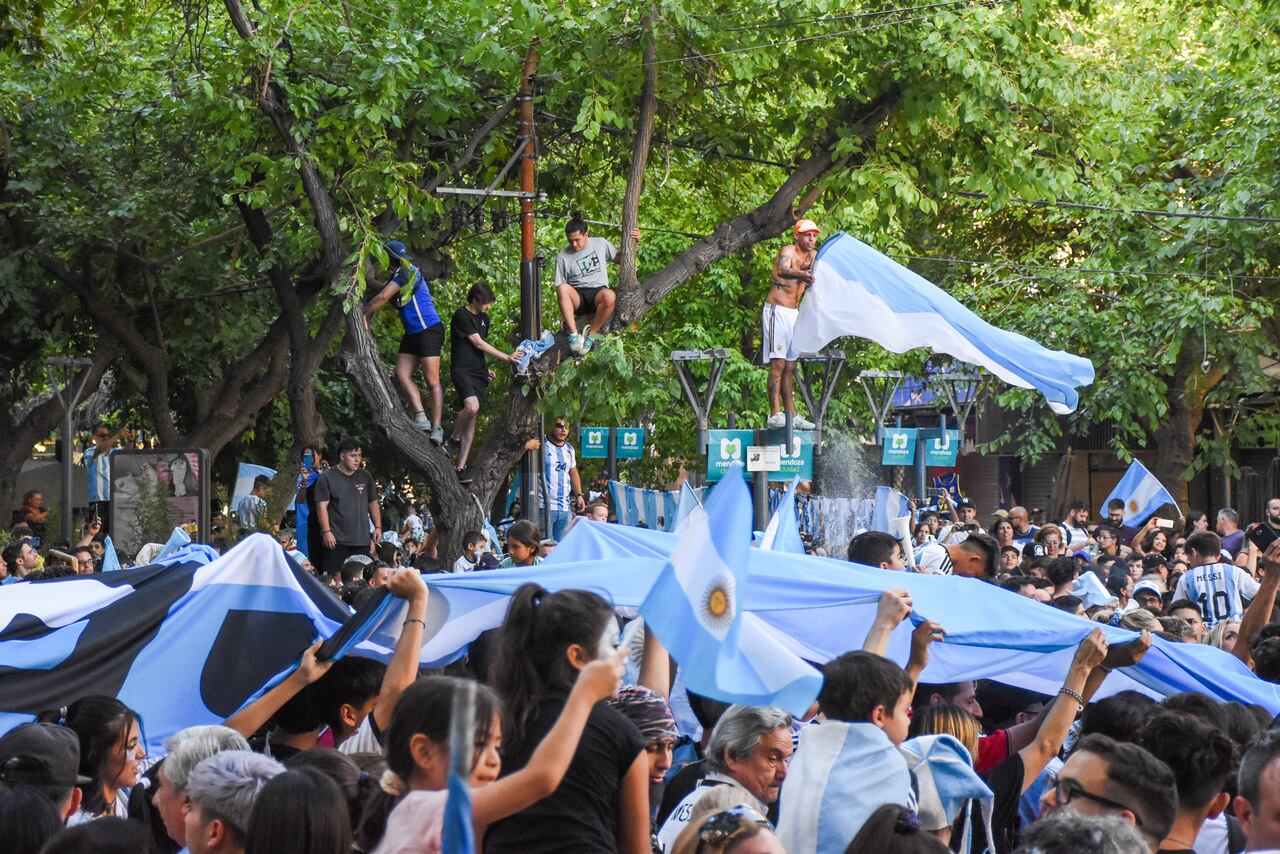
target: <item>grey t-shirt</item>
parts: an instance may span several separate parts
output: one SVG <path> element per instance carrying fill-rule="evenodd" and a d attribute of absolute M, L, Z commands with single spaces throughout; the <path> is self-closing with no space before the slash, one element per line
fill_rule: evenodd
<path fill-rule="evenodd" d="M 558 254 L 555 261 L 555 276 L 556 284 L 566 283 L 576 288 L 587 289 L 605 287 L 609 285 L 606 264 L 614 261 L 617 255 L 617 250 L 607 239 L 595 237 L 588 237 L 586 246 L 581 252 L 573 252 L 567 248 Z"/>
<path fill-rule="evenodd" d="M 315 485 L 315 502 L 329 501 L 328 509 L 330 528 L 338 544 L 350 546 L 366 546 L 371 539 L 369 504 L 374 495 L 374 482 L 372 476 L 362 468 L 348 476 L 335 466 L 325 470 Z"/>

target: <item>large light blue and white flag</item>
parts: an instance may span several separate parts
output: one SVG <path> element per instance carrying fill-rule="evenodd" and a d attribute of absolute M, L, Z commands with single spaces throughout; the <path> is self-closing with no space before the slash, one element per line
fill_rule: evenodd
<path fill-rule="evenodd" d="M 640 607 L 646 623 L 679 664 L 685 685 L 698 694 L 730 703 L 778 706 L 799 715 L 808 709 L 821 687 L 821 674 L 780 643 L 776 634 L 742 614 L 742 599 L 746 586 L 746 568 L 751 539 L 751 508 L 743 479 L 729 476 L 717 487 L 704 508 L 698 508 L 689 516 L 666 565 Z"/>
<path fill-rule="evenodd" d="M 871 339 L 896 354 L 917 348 L 949 354 L 959 360 L 982 367 L 1011 385 L 1041 391 L 1054 413 L 1065 414 L 1074 411 L 1078 403 L 1077 388 L 1094 382 L 1094 370 L 1090 360 L 1060 351 L 1052 351 L 1026 337 L 992 326 L 934 284 L 842 231 L 822 243 L 814 264 L 815 283 L 806 292 L 794 329 L 793 348 L 802 353 L 817 352 L 839 336 L 852 336 Z"/>
<path fill-rule="evenodd" d="M 797 475 L 787 489 L 769 521 L 761 539 L 760 548 L 797 554 L 805 554 L 805 548 L 797 523 L 795 493 L 799 480 Z"/>
<path fill-rule="evenodd" d="M 1177 503 L 1172 495 L 1154 475 L 1135 459 L 1117 485 L 1103 502 L 1099 512 L 1101 517 L 1105 519 L 1108 512 L 1107 508 L 1113 499 L 1119 499 L 1124 502 L 1124 516 L 1123 523 L 1127 525 L 1137 525 L 1144 522 L 1153 515 L 1165 504 L 1172 504 L 1177 508 Z"/>
<path fill-rule="evenodd" d="M 914 614 L 889 637 L 888 656 L 904 665 L 909 656 L 912 621 L 931 619 L 947 628 L 946 642 L 933 645 L 923 681 L 945 683 L 986 677 L 1049 695 L 1057 690 L 1079 643 L 1097 624 L 975 579 L 884 571 L 827 558 L 750 549 L 746 559 L 748 582 L 740 595 L 744 619 L 743 639 L 754 625 L 805 660 L 820 663 L 860 646 L 874 620 L 881 592 L 896 587 L 907 589 L 914 601 Z M 576 525 L 548 561 L 536 568 L 426 577 L 433 592 L 428 605 L 429 649 L 421 660 L 443 660 L 485 630 L 500 625 L 508 598 L 521 583 L 533 580 L 550 590 L 593 589 L 617 606 L 639 607 L 681 539 L 679 535 L 584 521 Z M 1232 655 L 1209 645 L 1173 643 L 1158 637 L 1141 663 L 1110 673 L 1097 696 L 1102 697 L 1123 690 L 1137 690 L 1157 697 L 1193 690 L 1217 700 L 1262 705 L 1274 714 L 1280 713 L 1280 686 L 1261 680 Z M 1111 644 L 1133 640 L 1137 633 L 1116 627 L 1103 627 Z"/>
<path fill-rule="evenodd" d="M 165 738 L 191 725 L 220 723 L 287 674 L 315 638 L 332 636 L 353 613 L 315 578 L 291 565 L 279 545 L 266 534 L 253 534 L 213 563 L 194 561 L 173 565 L 153 565 L 107 573 L 6 585 L 0 595 L 0 732 L 89 694 L 113 695 L 141 715 L 148 751 L 162 751 Z M 351 638 L 350 651 L 385 660 L 397 640 L 405 603 L 400 602 L 392 635 L 379 634 L 385 627 L 370 622 Z"/>

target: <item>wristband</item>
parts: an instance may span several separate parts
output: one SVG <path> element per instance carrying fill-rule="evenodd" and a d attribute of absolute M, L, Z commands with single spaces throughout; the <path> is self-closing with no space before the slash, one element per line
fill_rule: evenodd
<path fill-rule="evenodd" d="M 1058 693 L 1069 697 L 1075 700 L 1078 706 L 1077 713 L 1078 714 L 1084 710 L 1084 699 L 1082 695 L 1074 690 L 1064 685 L 1060 688 Z"/>
<path fill-rule="evenodd" d="M 425 630 L 426 626 L 425 621 L 421 619 L 417 618 L 407 618 L 404 622 L 404 626 L 408 626 L 409 624 L 415 622 L 421 624 Z"/>

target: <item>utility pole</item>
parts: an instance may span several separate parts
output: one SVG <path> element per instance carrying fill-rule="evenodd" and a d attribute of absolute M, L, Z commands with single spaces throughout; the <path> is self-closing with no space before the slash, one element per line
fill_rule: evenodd
<path fill-rule="evenodd" d="M 539 60 L 536 39 L 526 52 L 517 104 L 519 123 L 521 200 L 520 205 L 521 246 L 520 287 L 520 334 L 523 339 L 537 340 L 541 333 L 540 259 L 536 256 L 535 207 L 537 143 L 534 122 L 534 76 Z M 520 464 L 521 484 L 521 502 L 524 518 L 537 520 L 538 487 L 543 475 L 543 448 L 536 451 L 526 451 Z M 539 438 L 545 437 L 545 425 L 539 415 Z M 541 529 L 546 532 L 546 521 L 542 520 Z"/>

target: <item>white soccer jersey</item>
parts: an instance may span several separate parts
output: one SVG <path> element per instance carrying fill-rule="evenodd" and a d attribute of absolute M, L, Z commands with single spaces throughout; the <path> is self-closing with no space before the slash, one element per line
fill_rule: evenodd
<path fill-rule="evenodd" d="M 1200 566 L 1189 570 L 1180 578 L 1173 599 L 1188 599 L 1198 604 L 1206 627 L 1211 628 L 1221 620 L 1240 620 L 1244 611 L 1242 597 L 1253 599 L 1261 586 L 1245 570 L 1228 563 L 1214 563 Z"/>

